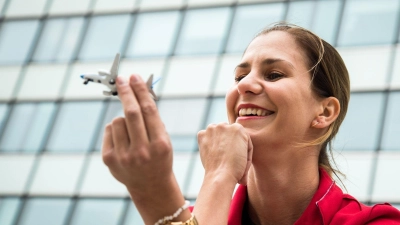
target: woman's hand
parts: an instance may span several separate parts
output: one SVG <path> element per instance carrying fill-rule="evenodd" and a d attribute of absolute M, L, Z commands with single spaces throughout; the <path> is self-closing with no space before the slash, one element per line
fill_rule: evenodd
<path fill-rule="evenodd" d="M 194 213 L 198 218 L 199 224 L 218 225 L 223 224 L 227 224 L 228 214 L 232 196 L 235 186 L 238 182 L 242 184 L 247 184 L 247 174 L 252 162 L 253 147 L 250 137 L 242 126 L 236 123 L 231 125 L 224 123 L 216 125 L 214 124 L 208 126 L 206 130 L 203 130 L 198 133 L 198 140 L 201 159 L 205 170 L 205 177 L 194 208 Z"/>
<path fill-rule="evenodd" d="M 132 75 L 130 79 L 130 83 L 122 77 L 118 77 L 117 82 L 118 93 L 123 106 L 125 117 L 115 118 L 111 123 L 106 126 L 105 131 L 102 150 L 104 162 L 109 168 L 113 176 L 122 183 L 139 194 L 142 192 L 146 192 L 148 188 L 161 183 L 172 175 L 172 147 L 167 133 L 161 120 L 154 100 L 151 98 L 146 86 L 139 76 Z"/>
<path fill-rule="evenodd" d="M 168 135 L 162 122 L 154 101 L 151 97 L 146 84 L 139 76 L 131 75 L 129 82 L 122 77 L 117 77 L 117 88 L 119 96 L 123 106 L 125 117 L 115 118 L 111 123 L 106 126 L 103 141 L 102 154 L 104 163 L 108 166 L 110 171 L 115 178 L 126 186 L 133 200 L 143 219 L 146 224 L 153 224 L 159 219 L 172 214 L 180 207 L 184 204 L 184 199 L 176 180 L 172 170 L 172 146 Z M 191 217 L 188 211 L 183 213 L 176 219 L 185 220 Z"/>
<path fill-rule="evenodd" d="M 232 179 L 235 183 L 247 184 L 247 173 L 251 165 L 253 146 L 250 137 L 246 132 L 242 125 L 235 123 L 230 125 L 226 123 L 219 124 L 212 124 L 208 126 L 206 130 L 203 130 L 198 133 L 198 140 L 201 159 L 205 170 L 206 176 L 210 174 L 213 176 L 222 176 L 223 179 Z"/>

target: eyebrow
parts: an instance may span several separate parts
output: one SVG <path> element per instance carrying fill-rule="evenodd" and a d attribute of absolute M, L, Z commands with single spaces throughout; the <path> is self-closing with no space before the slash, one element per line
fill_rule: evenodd
<path fill-rule="evenodd" d="M 292 63 L 289 62 L 285 60 L 278 58 L 266 58 L 268 59 L 264 59 L 261 64 L 264 65 L 269 65 L 280 62 L 284 62 L 288 64 L 294 69 L 295 69 L 295 68 Z M 250 67 L 250 64 L 248 62 L 244 62 L 239 64 L 235 67 L 235 71 L 238 68 L 246 68 Z"/>

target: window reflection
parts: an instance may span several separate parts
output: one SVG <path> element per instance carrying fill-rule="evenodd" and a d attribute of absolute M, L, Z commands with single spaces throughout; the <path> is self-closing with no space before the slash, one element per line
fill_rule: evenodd
<path fill-rule="evenodd" d="M 19 21 L 7 21 L 2 23 L 0 29 L 0 64 L 19 64 L 25 61 L 28 54 L 36 33 L 39 24 L 39 20 L 21 20 Z"/>
<path fill-rule="evenodd" d="M 28 199 L 24 207 L 23 213 L 21 216 L 19 225 L 41 225 L 45 224 L 58 225 L 63 225 L 66 219 L 69 207 L 71 203 L 71 199 L 57 198 L 31 198 L 33 199 Z"/>
<path fill-rule="evenodd" d="M 79 55 L 79 59 L 86 60 L 113 59 L 116 53 L 122 51 L 123 42 L 127 32 L 130 19 L 130 15 L 125 14 L 123 15 L 101 16 L 92 17 L 90 21 L 88 29 Z"/>
<path fill-rule="evenodd" d="M 334 149 L 339 150 L 373 150 L 377 149 L 378 142 L 383 108 L 383 101 L 384 97 L 383 93 L 378 92 L 376 93 L 353 93 L 350 98 L 349 106 L 346 117 L 338 133 L 334 143 Z"/>
<path fill-rule="evenodd" d="M 287 21 L 313 31 L 327 42 L 333 43 L 335 37 L 335 33 L 337 25 L 339 21 L 339 12 L 341 4 L 339 0 L 326 0 L 324 1 L 291 1 L 289 5 L 287 17 Z"/>
<path fill-rule="evenodd" d="M 159 101 L 159 112 L 167 130 L 170 135 L 195 135 L 199 130 L 204 117 L 205 109 L 207 101 L 204 97 L 200 99 L 173 99 L 163 100 Z"/>
<path fill-rule="evenodd" d="M 8 112 L 8 108 L 9 108 L 7 104 L 1 104 L 0 102 L 0 133 L 2 130 L 4 125 L 5 119 L 5 117 Z"/>
<path fill-rule="evenodd" d="M 40 150 L 43 140 L 44 139 L 55 107 L 53 103 L 41 103 L 37 104 L 33 103 L 22 103 L 15 105 L 10 116 L 8 123 L 1 140 L 0 145 L 0 149 L 3 151 L 27 151 L 31 152 Z"/>
<path fill-rule="evenodd" d="M 385 124 L 384 128 L 383 137 L 382 149 L 385 150 L 395 150 L 399 151 L 400 149 L 400 96 L 400 92 L 394 92 L 389 95 L 389 102 L 388 107 L 386 113 Z"/>
<path fill-rule="evenodd" d="M 133 225 L 131 224 L 138 225 L 144 225 L 144 223 L 141 217 L 134 204 L 130 201 L 128 211 L 126 216 L 124 225 Z"/>
<path fill-rule="evenodd" d="M 124 115 L 122 105 L 120 101 L 110 101 L 108 105 L 106 113 L 104 119 L 100 128 L 100 130 L 96 144 L 95 149 L 96 151 L 100 151 L 101 150 L 104 132 L 104 127 L 105 129 L 106 124 L 111 123 L 114 118 L 122 116 L 121 117 L 125 116 Z"/>
<path fill-rule="evenodd" d="M 155 56 L 164 56 L 170 53 L 171 49 L 173 45 L 177 30 L 178 24 L 180 17 L 180 13 L 177 11 L 172 11 L 168 12 L 144 13 L 138 16 L 133 32 L 127 52 L 127 57 Z"/>
<path fill-rule="evenodd" d="M 49 139 L 49 142 L 46 148 L 48 151 L 67 152 L 81 152 L 88 151 L 92 141 L 93 135 L 96 134 L 96 130 L 103 108 L 103 103 L 99 101 L 97 102 L 64 102 L 61 106 Z"/>
<path fill-rule="evenodd" d="M 4 198 L 0 198 L 0 224 L 3 225 L 12 225 L 15 223 L 17 214 L 21 204 L 21 200 L 19 198 L 13 197 L 6 197 Z"/>
<path fill-rule="evenodd" d="M 193 150 L 197 149 L 197 136 L 195 135 L 174 135 L 170 136 L 173 149 L 175 152 L 188 151 L 195 151 Z"/>
<path fill-rule="evenodd" d="M 271 4 L 254 5 L 242 6 L 238 6 L 235 15 L 229 39 L 227 48 L 226 52 L 238 52 L 242 53 L 255 35 L 263 28 L 269 24 L 282 20 L 284 15 L 284 4 L 280 3 L 273 3 Z"/>
<path fill-rule="evenodd" d="M 215 8 L 211 9 L 188 10 L 185 15 L 182 29 L 176 51 L 176 54 L 180 55 L 187 54 L 212 54 L 220 52 L 221 50 L 225 35 L 227 30 L 231 12 L 230 8 Z"/>
<path fill-rule="evenodd" d="M 346 3 L 338 43 L 339 46 L 358 45 L 385 44 L 392 43 L 396 37 L 395 36 L 397 17 L 399 5 L 399 0 L 383 0 L 379 1 L 371 0 L 348 0 Z"/>
<path fill-rule="evenodd" d="M 71 223 L 71 225 L 86 225 L 90 224 L 103 225 L 117 224 L 122 214 L 125 203 L 122 199 L 82 199 L 79 200 L 74 213 Z"/>
<path fill-rule="evenodd" d="M 83 24 L 83 18 L 79 17 L 80 18 L 71 18 L 51 19 L 47 20 L 42 32 L 41 36 L 33 57 L 33 61 L 66 61 L 70 60 L 73 56 L 73 54 L 79 38 Z"/>

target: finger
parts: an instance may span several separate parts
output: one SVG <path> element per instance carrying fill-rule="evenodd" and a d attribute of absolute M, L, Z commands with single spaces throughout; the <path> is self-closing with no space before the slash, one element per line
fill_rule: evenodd
<path fill-rule="evenodd" d="M 125 120 L 125 118 L 120 117 L 116 118 L 112 121 L 112 139 L 114 146 L 115 151 L 120 152 L 128 149 L 130 144 L 130 142 L 127 128 Z"/>
<path fill-rule="evenodd" d="M 119 97 L 123 106 L 125 116 L 126 120 L 126 130 L 127 128 L 129 138 L 131 143 L 139 143 L 148 142 L 147 131 L 142 117 L 141 110 L 135 95 L 132 89 L 125 78 L 121 77 L 117 77 L 117 88 Z"/>
<path fill-rule="evenodd" d="M 132 75 L 130 79 L 130 84 L 136 97 L 139 103 L 144 122 L 147 130 L 148 137 L 150 141 L 155 139 L 161 136 L 167 134 L 163 124 L 156 106 L 155 102 L 150 95 L 148 88 L 145 82 L 138 76 Z"/>
<path fill-rule="evenodd" d="M 113 153 L 113 147 L 114 149 L 112 134 L 112 129 L 111 124 L 107 124 L 109 125 L 106 125 L 103 137 L 102 152 L 102 156 L 103 160 L 106 165 L 110 165 L 113 161 L 114 157 L 115 157 Z"/>

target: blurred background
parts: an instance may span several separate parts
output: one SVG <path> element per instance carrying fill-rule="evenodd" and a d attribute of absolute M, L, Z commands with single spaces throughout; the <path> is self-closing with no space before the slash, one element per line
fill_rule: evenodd
<path fill-rule="evenodd" d="M 162 79 L 153 87 L 160 98 L 157 104 L 174 146 L 174 170 L 182 191 L 186 198 L 194 202 L 201 184 L 204 172 L 198 155 L 196 133 L 211 123 L 227 121 L 224 100 L 225 91 L 234 83 L 233 70 L 246 46 L 260 29 L 274 22 L 285 20 L 312 30 L 338 49 L 350 71 L 352 92 L 348 114 L 334 143 L 335 156 L 339 169 L 348 176 L 344 183 L 350 193 L 366 204 L 388 201 L 400 209 L 400 49 L 399 44 L 400 0 L 299 0 L 294 1 L 228 0 L 0 0 L 0 225 L 6 225 L 119 224 L 143 224 L 124 187 L 113 179 L 101 159 L 101 141 L 104 125 L 123 113 L 117 97 L 103 97 L 104 86 L 91 83 L 85 87 L 79 74 L 110 68 L 115 54 L 119 51 L 122 55 L 119 73 L 123 76 L 138 72 L 145 79 L 151 74 Z"/>

